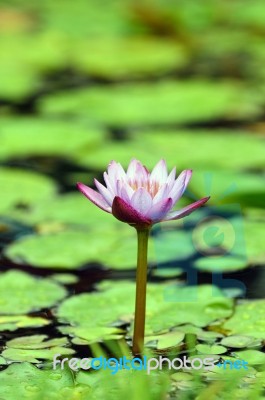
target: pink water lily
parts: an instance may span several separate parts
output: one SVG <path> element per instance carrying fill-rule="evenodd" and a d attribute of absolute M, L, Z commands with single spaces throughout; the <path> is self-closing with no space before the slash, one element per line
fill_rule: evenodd
<path fill-rule="evenodd" d="M 176 179 L 176 170 L 175 168 L 168 174 L 166 163 L 164 160 L 160 160 L 156 165 L 151 172 L 137 160 L 133 159 L 130 163 L 126 173 L 120 163 L 111 161 L 108 167 L 108 171 L 104 173 L 105 186 L 95 179 L 95 185 L 98 192 L 81 183 L 77 184 L 78 189 L 93 203 L 103 210 L 114 215 L 119 220 L 127 223 L 138 228 L 145 227 L 149 227 L 156 223 L 163 221 L 175 220 L 186 216 L 208 201 L 209 197 L 205 197 L 179 210 L 172 210 L 177 202 L 183 194 L 188 184 L 192 174 L 192 170 L 184 170 Z"/>

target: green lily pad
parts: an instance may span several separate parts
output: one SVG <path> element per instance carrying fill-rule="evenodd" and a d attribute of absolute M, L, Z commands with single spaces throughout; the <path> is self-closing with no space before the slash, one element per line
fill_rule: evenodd
<path fill-rule="evenodd" d="M 248 364 L 253 365 L 261 365 L 265 366 L 265 353 L 257 350 L 250 349 L 248 350 L 241 350 L 233 353 L 235 356 L 248 362 Z"/>
<path fill-rule="evenodd" d="M 99 255 L 107 251 L 105 243 L 99 235 L 92 245 L 89 242 L 90 235 L 89 232 L 77 231 L 70 230 L 72 231 L 64 231 L 56 234 L 36 235 L 27 236 L 15 242 L 8 247 L 5 252 L 7 257 L 18 263 L 26 263 L 38 267 L 62 269 L 75 269 L 90 261 L 98 261 Z M 113 243 L 113 239 L 108 236 L 108 242 Z"/>
<path fill-rule="evenodd" d="M 259 264 L 264 265 L 265 261 L 265 256 L 264 243 L 265 237 L 264 222 L 260 221 L 256 221 L 251 219 L 246 219 L 244 224 L 246 244 L 247 255 L 249 263 L 254 264 Z"/>
<path fill-rule="evenodd" d="M 195 250 L 192 241 L 191 236 L 180 230 L 176 230 L 167 232 L 166 231 L 161 234 L 154 237 L 154 245 L 157 261 L 160 263 L 168 261 L 177 260 L 181 260 L 187 258 L 194 253 Z"/>
<path fill-rule="evenodd" d="M 79 154 L 93 152 L 101 143 L 104 138 L 104 132 L 92 127 L 88 126 L 80 121 L 73 122 L 61 120 L 43 120 L 36 118 L 22 117 L 24 118 L 2 118 L 0 134 L 1 147 L 0 152 L 0 158 L 5 159 L 9 157 L 16 157 L 45 155 L 52 156 L 66 156 L 72 159 L 77 158 Z M 74 133 L 78 130 L 78 134 Z"/>
<path fill-rule="evenodd" d="M 0 331 L 14 331 L 17 329 L 21 328 L 42 327 L 47 325 L 51 323 L 51 321 L 47 319 L 40 317 L 32 317 L 24 315 L 20 315 L 12 316 L 4 315 L 6 316 L 0 316 Z"/>
<path fill-rule="evenodd" d="M 2 355 L 5 359 L 18 362 L 24 362 L 39 363 L 41 359 L 45 359 L 52 360 L 55 354 L 68 355 L 75 353 L 73 349 L 65 347 L 68 343 L 68 341 L 66 338 L 62 338 L 47 340 L 47 335 L 35 335 L 31 336 L 19 337 L 11 340 L 6 343 L 7 348 L 2 352 Z"/>
<path fill-rule="evenodd" d="M 100 263 L 107 267 L 117 269 L 126 269 L 135 268 L 137 257 L 137 241 L 135 231 L 130 227 L 118 221 L 104 224 L 94 225 L 92 219 L 90 227 L 71 228 L 61 227 L 59 232 L 29 235 L 14 242 L 5 249 L 5 255 L 9 258 L 17 263 L 23 264 L 25 263 L 40 268 L 63 269 L 77 269 L 87 263 L 92 262 Z M 152 237 L 150 238 L 149 247 L 149 262 L 156 261 Z M 88 207 L 94 208 L 93 204 L 87 204 Z M 110 216 L 113 220 L 115 217 Z"/>
<path fill-rule="evenodd" d="M 182 269 L 177 267 L 170 268 L 166 268 L 162 267 L 164 268 L 153 268 L 152 271 L 152 276 L 158 277 L 161 278 L 174 278 L 177 276 L 181 275 L 183 271 Z"/>
<path fill-rule="evenodd" d="M 72 343 L 80 345 L 85 345 L 93 343 L 97 341 L 106 340 L 111 340 L 115 339 L 116 340 L 122 338 L 124 334 L 124 331 L 116 327 L 103 327 L 99 326 L 95 327 L 85 326 L 86 327 L 80 326 L 76 326 L 70 327 L 66 326 L 66 327 L 63 326 L 59 328 L 61 333 L 73 336 Z"/>
<path fill-rule="evenodd" d="M 145 338 L 145 342 L 147 346 L 149 342 L 154 342 L 156 343 L 155 347 L 157 350 L 166 349 L 171 347 L 175 347 L 181 344 L 185 336 L 184 332 L 178 331 L 173 331 L 168 333 L 159 335 L 147 336 Z"/>
<path fill-rule="evenodd" d="M 227 352 L 227 348 L 223 346 L 219 345 L 215 345 L 197 344 L 196 347 L 197 351 L 202 354 L 216 354 L 216 355 L 225 353 Z"/>
<path fill-rule="evenodd" d="M 235 311 L 232 317 L 227 320 L 223 325 L 223 328 L 229 331 L 230 335 L 240 335 L 244 332 L 244 335 L 248 335 L 258 339 L 265 339 L 265 322 L 264 318 L 265 308 L 265 300 L 256 300 L 254 301 L 245 302 L 236 306 Z"/>
<path fill-rule="evenodd" d="M 37 203 L 41 200 L 45 200 L 56 193 L 56 187 L 52 180 L 40 174 L 24 171 L 20 169 L 6 168 L 0 167 L 0 185 L 1 189 L 0 212 L 3 213 L 17 206 L 31 206 Z"/>
<path fill-rule="evenodd" d="M 227 171 L 223 170 L 212 170 L 210 171 L 197 169 L 192 178 L 190 185 L 190 190 L 192 190 L 200 197 L 205 195 L 205 190 L 210 191 L 211 199 L 214 203 L 229 204 L 240 203 L 241 206 L 251 206 L 250 200 L 246 195 L 252 195 L 255 197 L 265 198 L 264 180 L 263 176 L 252 173 Z M 260 145 L 265 151 L 265 144 L 260 141 Z M 248 156 L 245 161 L 248 162 Z M 245 198 L 247 202 L 243 202 Z"/>
<path fill-rule="evenodd" d="M 72 274 L 63 273 L 61 274 L 54 274 L 49 277 L 57 282 L 65 285 L 74 284 L 78 282 L 78 277 Z"/>
<path fill-rule="evenodd" d="M 75 387 L 72 373 L 69 368 L 64 368 L 64 370 L 40 369 L 26 362 L 19 364 L 15 363 L 11 365 L 5 370 L 0 372 L 0 395 L 6 400 L 14 400 L 18 395 L 22 398 L 30 398 L 33 400 L 37 400 L 43 398 L 54 400 L 70 400 L 75 397 L 81 400 L 85 400 L 90 392 L 90 386 Z"/>
<path fill-rule="evenodd" d="M 232 312 L 232 300 L 224 297 L 221 291 L 214 287 L 205 285 L 197 287 L 182 287 L 163 284 L 148 284 L 146 327 L 146 335 L 152 335 L 171 328 L 180 324 L 191 323 L 200 327 L 204 326 L 215 320 L 229 316 Z M 99 330 L 103 327 L 113 328 L 124 322 L 129 322 L 133 320 L 135 289 L 135 284 L 127 282 L 109 282 L 98 284 L 99 292 L 93 292 L 89 294 L 82 294 L 71 297 L 62 303 L 58 308 L 57 315 L 61 321 L 87 330 L 86 340 L 95 340 L 97 333 L 95 328 L 99 327 L 98 340 L 102 340 L 104 331 Z M 105 333 L 108 335 L 116 332 L 110 330 Z M 102 312 L 95 313 L 95 309 L 100 309 Z"/>
<path fill-rule="evenodd" d="M 187 123 L 203 121 L 223 117 L 231 118 L 231 109 L 236 115 L 244 109 L 246 113 L 245 100 L 242 95 L 242 91 L 237 86 L 227 82 L 215 82 L 199 80 L 194 80 L 189 82 L 163 81 L 153 84 L 137 84 L 131 85 L 127 84 L 110 87 L 77 90 L 73 93 L 60 93 L 47 96 L 39 103 L 42 113 L 50 115 L 76 115 L 84 117 L 90 120 L 120 126 L 129 124 L 138 126 L 143 124 L 170 123 Z"/>
<path fill-rule="evenodd" d="M 17 270 L 13 270 L 0 274 L 0 315 L 11 314 L 18 314 L 18 315 L 42 309 L 42 308 L 51 307 L 66 296 L 66 291 L 62 286 L 47 278 L 39 279 L 33 277 L 26 273 Z"/>
<path fill-rule="evenodd" d="M 186 334 L 192 334 L 196 335 L 199 340 L 207 342 L 213 342 L 220 338 L 224 337 L 223 336 L 221 333 L 213 331 L 203 329 L 193 325 L 189 324 L 184 324 L 186 325 L 182 325 L 179 327 L 175 328 L 176 330 L 184 332 Z"/>
<path fill-rule="evenodd" d="M 189 187 L 192 187 L 198 197 L 200 194 L 207 195 L 213 195 L 217 197 L 216 193 L 223 195 L 223 200 L 227 194 L 227 190 L 232 183 L 236 188 L 237 182 L 234 178 L 230 179 L 231 168 L 244 169 L 248 167 L 264 167 L 264 140 L 261 136 L 243 131 L 219 130 L 200 129 L 195 131 L 189 130 L 145 129 L 147 130 L 137 130 L 134 136 L 135 146 L 139 141 L 148 154 L 148 149 L 152 148 L 153 159 L 159 159 L 164 154 L 168 164 L 171 168 L 177 165 L 178 169 L 192 168 L 194 171 Z M 246 174 L 248 183 L 252 187 L 256 187 L 255 191 L 263 192 L 263 186 L 259 186 L 260 177 L 254 177 L 252 184 L 251 179 L 252 174 Z M 106 165 L 106 161 L 98 151 L 93 156 L 93 163 L 99 166 L 104 161 L 102 168 Z M 152 167 L 152 160 L 150 160 L 150 155 L 147 154 L 146 165 Z M 244 183 L 241 178 L 238 188 L 244 191 Z M 222 189 L 219 189 L 217 181 L 215 181 L 215 173 L 222 185 Z M 245 175 L 238 173 L 232 173 L 232 177 Z M 218 169 L 221 167 L 227 170 L 223 173 Z M 227 142 L 229 142 L 229 156 L 227 152 Z M 187 164 L 187 154 L 189 154 L 189 161 Z M 222 177 L 227 177 L 227 182 Z"/>
<path fill-rule="evenodd" d="M 106 37 L 93 38 L 93 40 L 80 41 L 76 47 L 73 57 L 74 62 L 76 62 L 78 69 L 83 71 L 88 72 L 94 76 L 114 78 L 130 77 L 160 74 L 171 69 L 175 70 L 185 64 L 187 57 L 181 47 L 172 42 L 158 38 L 141 36 L 140 38 L 134 37 Z"/>
<path fill-rule="evenodd" d="M 250 336 L 238 335 L 233 335 L 224 338 L 221 340 L 221 344 L 228 347 L 235 348 L 239 348 L 252 347 L 252 345 L 256 345 L 257 343 L 257 340 Z M 258 341 L 259 344 L 261 342 L 259 341 Z"/>
<path fill-rule="evenodd" d="M 222 256 L 220 257 L 205 257 L 198 260 L 194 263 L 195 267 L 202 271 L 219 272 L 224 272 L 240 270 L 248 267 L 247 262 L 244 258 L 242 258 L 234 256 Z"/>

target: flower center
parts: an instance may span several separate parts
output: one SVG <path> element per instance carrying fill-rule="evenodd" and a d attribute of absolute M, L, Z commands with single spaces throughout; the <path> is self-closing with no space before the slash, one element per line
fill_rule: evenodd
<path fill-rule="evenodd" d="M 145 181 L 137 180 L 129 180 L 128 183 L 134 191 L 138 190 L 139 188 L 143 188 L 147 190 L 153 199 L 155 197 L 161 186 L 158 181 L 153 181 L 153 182 L 149 180 Z"/>

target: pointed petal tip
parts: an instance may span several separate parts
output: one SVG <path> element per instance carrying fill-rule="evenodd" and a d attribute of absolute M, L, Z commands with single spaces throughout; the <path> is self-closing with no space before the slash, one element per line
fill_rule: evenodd
<path fill-rule="evenodd" d="M 102 195 L 93 189 L 88 186 L 87 186 L 82 183 L 79 182 L 75 185 L 77 185 L 77 189 L 87 198 L 93 203 L 104 211 L 111 213 L 111 208 Z"/>

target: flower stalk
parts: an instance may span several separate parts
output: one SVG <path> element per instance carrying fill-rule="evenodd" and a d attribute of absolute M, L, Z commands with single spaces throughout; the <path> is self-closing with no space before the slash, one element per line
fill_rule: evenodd
<path fill-rule="evenodd" d="M 136 284 L 135 313 L 134 327 L 133 340 L 132 351 L 135 356 L 142 354 L 144 343 L 145 320 L 146 308 L 146 295 L 147 273 L 147 262 L 148 246 L 149 228 L 140 229 L 142 228 L 137 229 L 138 246 L 137 259 Z"/>

